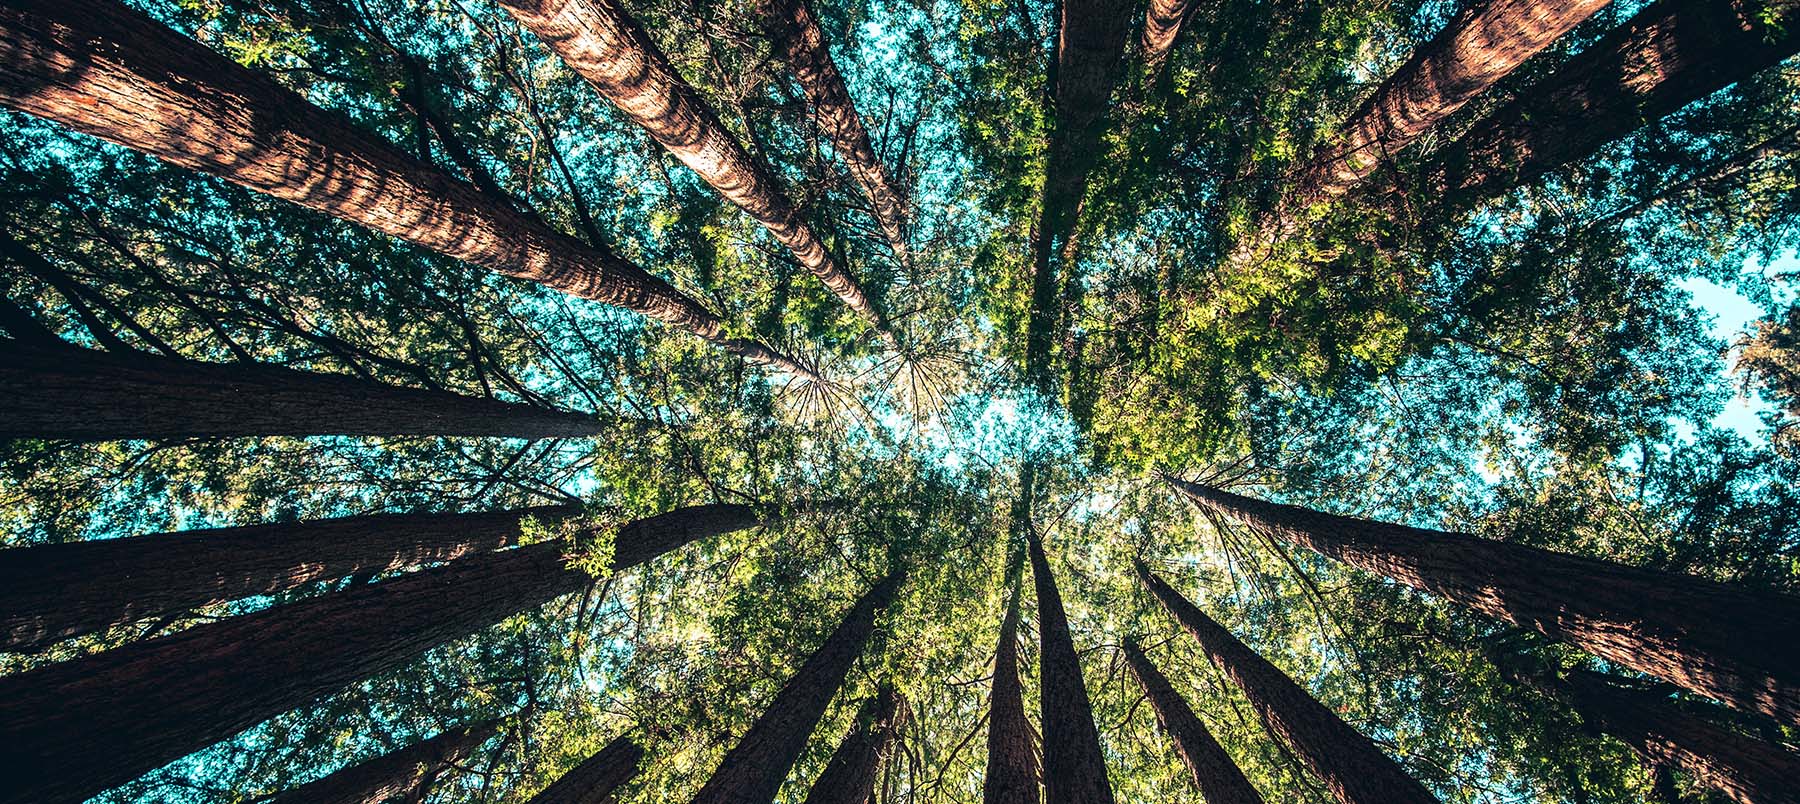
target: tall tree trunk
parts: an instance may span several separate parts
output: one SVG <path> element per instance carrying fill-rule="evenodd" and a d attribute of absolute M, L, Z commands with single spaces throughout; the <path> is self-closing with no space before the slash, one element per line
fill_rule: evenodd
<path fill-rule="evenodd" d="M 165 533 L 126 538 L 83 541 L 0 550 L 0 650 L 33 649 L 52 642 L 143 619 L 164 616 L 215 603 L 287 591 L 311 583 L 446 561 L 515 544 L 523 518 L 558 519 L 580 512 L 576 506 L 545 506 L 518 510 L 454 514 L 391 514 Z"/>
<path fill-rule="evenodd" d="M 117 354 L 67 346 L 40 347 L 0 338 L 0 394 L 8 403 L 0 408 L 0 438 L 43 438 L 85 440 L 263 436 L 353 435 L 425 435 L 533 438 L 594 436 L 607 431 L 606 425 L 593 416 L 441 391 L 393 386 L 349 376 L 313 373 L 272 366 L 208 363 L 143 353 Z"/>
<path fill-rule="evenodd" d="M 719 767 L 693 799 L 693 804 L 743 804 L 772 801 L 873 631 L 877 614 L 891 603 L 904 577 L 897 571 L 879 581 L 855 603 L 826 641 L 783 686 L 764 712 L 723 759 Z"/>
<path fill-rule="evenodd" d="M 1630 746 L 1653 765 L 1684 771 L 1700 784 L 1717 790 L 1739 804 L 1800 804 L 1800 756 L 1766 741 L 1729 730 L 1676 708 L 1664 694 L 1619 686 L 1600 674 L 1575 670 L 1559 680 L 1543 676 L 1508 674 L 1510 678 L 1557 699 L 1579 712 L 1588 722 Z"/>
<path fill-rule="evenodd" d="M 1034 534 L 1027 542 L 1038 606 L 1040 641 L 1040 721 L 1043 731 L 1043 775 L 1046 804 L 1113 804 L 1113 797 L 1087 692 L 1059 593 L 1039 539 Z"/>
<path fill-rule="evenodd" d="M 804 804 L 870 804 L 881 764 L 890 755 L 904 718 L 900 697 L 891 684 L 883 683 L 876 695 L 866 700 L 859 711 L 855 727 L 839 746 L 827 767 L 810 789 Z"/>
<path fill-rule="evenodd" d="M 318 108 L 271 79 L 236 63 L 115 0 L 20 0 L 0 6 L 0 103 L 115 143 L 355 223 L 506 275 L 537 282 L 573 295 L 623 307 L 696 335 L 743 359 L 812 377 L 811 371 L 760 342 L 729 338 L 719 316 L 642 268 L 551 230 L 543 222 L 359 129 L 343 116 Z"/>
<path fill-rule="evenodd" d="M 600 93 L 723 196 L 762 224 L 838 297 L 885 336 L 892 337 L 883 316 L 851 274 L 839 266 L 766 167 L 749 154 L 727 130 L 694 89 L 679 74 L 643 28 L 612 0 L 502 0 L 501 5 Z"/>
<path fill-rule="evenodd" d="M 397 669 L 428 649 L 468 635 L 513 614 L 581 589 L 592 577 L 568 567 L 562 542 L 543 542 L 521 548 L 472 556 L 396 579 L 325 594 L 0 679 L 0 771 L 8 781 L 0 790 L 0 802 L 41 804 L 81 800 L 369 676 Z M 699 505 L 621 525 L 615 536 L 614 569 L 630 568 L 700 538 L 752 527 L 762 520 L 756 509 L 739 505 Z"/>
<path fill-rule="evenodd" d="M 987 741 L 987 764 L 983 784 L 983 804 L 1037 804 L 1039 800 L 1037 754 L 1031 727 L 1025 711 L 1018 662 L 1018 626 L 1020 614 L 1021 578 L 1017 571 L 1008 571 L 1010 592 L 998 639 L 990 701 Z"/>
<path fill-rule="evenodd" d="M 1195 0 L 1150 0 L 1139 42 L 1139 51 L 1148 81 L 1153 81 L 1160 74 L 1167 57 L 1179 35 L 1182 26 L 1195 4 Z"/>
<path fill-rule="evenodd" d="M 1138 561 L 1134 566 L 1142 584 L 1199 643 L 1212 661 L 1241 688 L 1269 730 L 1286 743 L 1325 785 L 1339 804 L 1435 804 L 1439 801 L 1372 742 L 1343 721 L 1282 672 L 1211 619 Z"/>
<path fill-rule="evenodd" d="M 629 737 L 619 737 L 563 775 L 528 801 L 527 804 L 610 804 L 617 799 L 617 789 L 636 776 L 645 751 Z"/>
<path fill-rule="evenodd" d="M 897 256 L 904 259 L 907 252 L 904 229 L 908 215 L 904 198 L 895 186 L 880 161 L 833 58 L 825 35 L 805 0 L 759 0 L 764 29 L 778 51 L 782 53 L 811 105 L 813 118 L 870 201 L 873 215 Z"/>
<path fill-rule="evenodd" d="M 500 720 L 490 720 L 449 730 L 434 737 L 333 773 L 285 792 L 269 800 L 268 804 L 383 804 L 397 797 L 413 795 L 446 766 L 460 762 L 497 732 Z"/>
<path fill-rule="evenodd" d="M 1123 646 L 1127 662 L 1143 688 L 1162 727 L 1174 741 L 1176 748 L 1207 804 L 1263 804 L 1263 799 L 1193 711 L 1187 702 L 1152 663 L 1135 641 L 1128 639 Z"/>
<path fill-rule="evenodd" d="M 1632 668 L 1747 711 L 1760 712 L 1790 725 L 1800 724 L 1800 598 L 1671 573 L 1659 572 L 1475 537 L 1327 514 L 1293 506 L 1273 504 L 1170 478 L 1173 483 L 1201 507 L 1240 522 L 1270 538 L 1289 542 L 1573 645 L 1619 665 Z"/>
<path fill-rule="evenodd" d="M 1585 158 L 1607 143 L 1775 64 L 1800 49 L 1800 14 L 1770 7 L 1780 17 L 1771 24 L 1759 20 L 1756 3 L 1728 0 L 1657 0 L 1506 105 L 1477 123 L 1459 139 L 1432 156 L 1422 175 L 1425 192 L 1444 195 L 1454 205 L 1466 207 L 1535 179 L 1555 167 Z"/>

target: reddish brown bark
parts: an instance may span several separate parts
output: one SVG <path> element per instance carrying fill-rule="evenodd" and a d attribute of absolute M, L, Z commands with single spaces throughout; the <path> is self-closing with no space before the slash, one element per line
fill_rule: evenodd
<path fill-rule="evenodd" d="M 623 307 L 694 334 L 746 360 L 811 377 L 811 371 L 761 343 L 726 337 L 724 322 L 693 299 L 635 265 L 551 230 L 541 221 L 361 131 L 342 116 L 318 108 L 266 76 L 247 69 L 114 0 L 20 0 L 0 7 L 0 103 L 115 143 L 337 217 L 510 276 L 537 282 L 573 295 Z"/>
<path fill-rule="evenodd" d="M 1039 801 L 1037 753 L 1031 726 L 1026 716 L 1018 663 L 1018 627 L 1022 589 L 1017 574 L 1009 574 L 1011 590 L 998 639 L 990 702 L 987 742 L 987 765 L 983 783 L 983 804 L 1035 804 Z"/>
<path fill-rule="evenodd" d="M 326 594 L 0 679 L 0 772 L 8 782 L 0 788 L 0 802 L 26 804 L 78 801 L 370 676 L 397 669 L 428 649 L 468 635 L 513 614 L 581 589 L 592 577 L 566 566 L 563 543 L 545 542 L 516 549 L 471 556 L 396 579 Z M 704 537 L 757 525 L 761 515 L 745 505 L 704 505 L 681 509 L 623 525 L 615 535 L 614 569 L 623 570 Z"/>
<path fill-rule="evenodd" d="M 502 6 L 599 92 L 723 196 L 763 225 L 842 301 L 884 334 L 888 333 L 887 321 L 854 278 L 840 267 L 765 166 L 751 156 L 727 130 L 694 89 L 679 74 L 643 28 L 612 0 L 502 0 Z"/>
<path fill-rule="evenodd" d="M 813 118 L 870 202 L 873 215 L 897 256 L 905 257 L 906 249 L 904 229 L 907 217 L 906 203 L 874 151 L 871 141 L 833 58 L 825 35 L 805 0 L 759 0 L 765 31 L 789 65 L 810 103 Z"/>
<path fill-rule="evenodd" d="M 1153 78 L 1161 72 L 1162 67 L 1180 32 L 1182 25 L 1194 6 L 1194 0 L 1150 0 L 1139 42 L 1139 51 L 1147 75 Z"/>
<path fill-rule="evenodd" d="M 579 512 L 575 506 L 545 506 L 509 511 L 453 514 L 394 514 L 187 531 L 0 550 L 0 650 L 32 649 L 55 641 L 143 619 L 174 614 L 210 604 L 291 590 L 311 583 L 441 562 L 514 544 L 524 517 L 553 520 Z"/>
<path fill-rule="evenodd" d="M 382 804 L 398 797 L 411 796 L 449 764 L 460 762 L 497 732 L 500 720 L 491 720 L 449 730 L 434 737 L 333 773 L 277 795 L 267 804 Z"/>
<path fill-rule="evenodd" d="M 273 366 L 207 363 L 142 353 L 120 354 L 63 346 L 30 346 L 0 338 L 0 394 L 8 403 L 0 408 L 0 437 L 86 440 L 259 436 L 356 435 L 426 435 L 540 438 L 594 436 L 606 431 L 605 425 L 593 416 L 440 391 L 393 386 L 349 376 L 304 372 Z"/>
<path fill-rule="evenodd" d="M 896 572 L 878 582 L 856 602 L 827 640 L 782 687 L 765 711 L 724 758 L 719 767 L 691 802 L 695 804 L 746 804 L 772 801 L 873 631 L 877 614 L 891 603 L 903 578 Z"/>
<path fill-rule="evenodd" d="M 1040 541 L 1033 535 L 1028 546 L 1037 599 L 1040 637 L 1040 721 L 1043 731 L 1043 778 L 1046 804 L 1113 804 L 1113 797 L 1087 692 L 1059 593 Z"/>
<path fill-rule="evenodd" d="M 1170 480 L 1201 507 L 1231 518 L 1274 539 L 1289 542 L 1579 647 L 1600 657 L 1748 711 L 1760 712 L 1789 724 L 1800 723 L 1800 598 L 1670 573 L 1664 573 L 1475 537 L 1327 514 L 1293 506 L 1273 504 L 1190 483 Z"/>
<path fill-rule="evenodd" d="M 528 801 L 527 804 L 610 804 L 617 799 L 618 788 L 635 777 L 645 751 L 629 737 L 619 737 L 563 775 Z"/>
<path fill-rule="evenodd" d="M 1135 641 L 1127 640 L 1123 648 L 1127 662 L 1143 688 L 1161 726 L 1169 735 L 1207 804 L 1263 804 L 1263 799 L 1183 698 L 1149 659 Z"/>
<path fill-rule="evenodd" d="M 1349 726 L 1286 675 L 1207 616 L 1139 562 L 1134 566 L 1141 582 L 1159 602 L 1198 642 L 1213 662 L 1242 689 L 1267 728 L 1290 747 L 1341 804 L 1436 804 L 1438 800 L 1368 739 Z"/>
<path fill-rule="evenodd" d="M 881 765 L 889 755 L 903 723 L 903 712 L 899 695 L 891 685 L 883 683 L 876 695 L 866 700 L 859 711 L 855 727 L 840 744 L 827 767 L 810 789 L 804 804 L 869 804 L 877 782 Z"/>

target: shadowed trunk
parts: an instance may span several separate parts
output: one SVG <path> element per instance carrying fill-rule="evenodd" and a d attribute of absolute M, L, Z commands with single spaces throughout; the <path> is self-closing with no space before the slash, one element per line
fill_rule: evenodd
<path fill-rule="evenodd" d="M 267 804 L 383 804 L 397 797 L 414 796 L 448 765 L 460 762 L 498 731 L 500 720 L 490 720 L 446 731 L 434 737 L 333 773 L 280 794 L 269 800 Z"/>
<path fill-rule="evenodd" d="M 1240 687 L 1268 729 L 1290 747 L 1341 804 L 1437 804 L 1438 800 L 1368 739 L 1347 724 L 1267 660 L 1241 642 L 1139 562 L 1133 565 L 1142 584 L 1198 642 L 1213 662 Z"/>
<path fill-rule="evenodd" d="M 1046 804 L 1110 804 L 1114 801 L 1089 700 L 1058 589 L 1039 540 L 1033 533 L 1027 543 L 1037 599 L 1041 649 L 1040 662 L 1040 721 L 1043 731 L 1043 774 Z"/>
<path fill-rule="evenodd" d="M 636 776 L 645 753 L 642 747 L 628 737 L 619 737 L 566 773 L 529 800 L 526 804 L 610 804 L 617 799 L 617 789 Z"/>
<path fill-rule="evenodd" d="M 1018 628 L 1021 590 L 1019 573 L 1009 572 L 1011 590 L 998 639 L 991 694 L 987 740 L 988 759 L 983 784 L 983 804 L 1035 804 L 1039 801 L 1037 757 L 1031 727 L 1025 712 L 1018 663 Z"/>
<path fill-rule="evenodd" d="M 1790 725 L 1800 723 L 1800 598 L 1671 573 L 1659 572 L 1470 536 L 1359 519 L 1264 502 L 1171 478 L 1171 482 L 1204 509 L 1234 519 L 1270 538 L 1294 544 L 1576 646 L 1595 655 L 1747 711 L 1760 712 Z"/>
<path fill-rule="evenodd" d="M 873 631 L 877 614 L 891 603 L 903 578 L 897 571 L 878 582 L 857 601 L 829 637 L 783 686 L 764 712 L 723 759 L 719 767 L 691 802 L 695 804 L 746 804 L 772 801 Z"/>
<path fill-rule="evenodd" d="M 397 669 L 430 648 L 466 636 L 511 615 L 580 589 L 593 578 L 567 566 L 564 543 L 544 542 L 516 549 L 471 556 L 393 580 L 337 591 L 0 679 L 0 772 L 7 780 L 0 802 L 30 804 L 79 801 L 370 676 Z M 756 526 L 763 520 L 755 508 L 739 505 L 702 505 L 677 510 L 625 524 L 616 531 L 613 567 L 622 571 L 700 538 Z"/>
<path fill-rule="evenodd" d="M 1785 12 L 1776 26 L 1758 22 L 1751 5 L 1722 0 L 1658 0 L 1500 109 L 1478 122 L 1466 134 L 1431 157 L 1423 172 L 1422 189 L 1460 206 L 1469 206 L 1533 180 L 1555 167 L 1585 158 L 1604 145 L 1776 63 L 1800 49 L 1800 15 Z"/>
<path fill-rule="evenodd" d="M 784 56 L 811 105 L 814 120 L 871 203 L 873 215 L 897 256 L 904 258 L 907 251 L 905 241 L 906 203 L 875 153 L 868 134 L 833 59 L 824 33 L 805 0 L 761 0 L 759 10 L 765 30 L 777 50 Z"/>
<path fill-rule="evenodd" d="M 612 0 L 502 0 L 501 5 L 607 99 L 724 197 L 762 224 L 841 300 L 884 335 L 890 334 L 885 319 L 857 282 L 833 258 L 766 167 L 751 156 L 723 125 L 694 89 L 676 71 L 643 28 Z"/>
<path fill-rule="evenodd" d="M 1571 706 L 1599 730 L 1624 742 L 1655 766 L 1682 770 L 1700 784 L 1718 790 L 1731 800 L 1745 804 L 1800 804 L 1800 756 L 1774 744 L 1730 730 L 1676 708 L 1665 694 L 1619 686 L 1598 673 L 1575 671 L 1560 679 L 1508 673 L 1508 677 Z"/>
<path fill-rule="evenodd" d="M 547 506 L 509 511 L 453 514 L 386 514 L 301 522 L 196 530 L 0 550 L 0 650 L 32 649 L 63 639 L 143 619 L 171 615 L 210 604 L 287 591 L 311 583 L 441 562 L 515 544 L 524 517 L 554 520 L 580 512 L 577 506 Z"/>
<path fill-rule="evenodd" d="M 1144 27 L 1141 33 L 1138 50 L 1143 61 L 1146 76 L 1153 81 L 1160 73 L 1168 55 L 1179 35 L 1182 25 L 1193 8 L 1196 0 L 1150 0 L 1146 13 Z"/>
<path fill-rule="evenodd" d="M 581 297 L 623 307 L 694 334 L 743 359 L 810 377 L 810 371 L 761 343 L 726 337 L 724 322 L 693 299 L 635 265 L 551 230 L 541 221 L 359 129 L 344 116 L 315 107 L 294 92 L 113 0 L 21 0 L 0 6 L 0 103 L 175 164 L 223 179 L 513 277 L 529 280 Z"/>
<path fill-rule="evenodd" d="M 810 789 L 804 804 L 869 804 L 877 781 L 880 766 L 890 753 L 903 721 L 900 698 L 892 686 L 884 682 L 874 697 L 866 700 L 859 711 L 855 727 L 839 746 L 827 767 Z"/>
<path fill-rule="evenodd" d="M 1168 680 L 1150 661 L 1135 641 L 1127 640 L 1123 648 L 1128 664 L 1143 688 L 1161 726 L 1169 735 L 1207 804 L 1263 804 L 1263 799 Z"/>
<path fill-rule="evenodd" d="M 0 409 L 0 437 L 82 440 L 333 435 L 375 436 L 424 435 L 535 438 L 596 436 L 610 429 L 594 416 L 453 393 L 388 385 L 351 376 L 305 372 L 275 366 L 201 362 L 144 353 L 119 354 L 72 347 L 35 347 L 0 338 Z"/>

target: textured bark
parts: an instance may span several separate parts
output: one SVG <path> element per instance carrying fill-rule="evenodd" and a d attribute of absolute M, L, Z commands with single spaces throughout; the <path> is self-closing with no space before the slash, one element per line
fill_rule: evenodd
<path fill-rule="evenodd" d="M 987 764 L 983 784 L 983 804 L 1036 804 L 1039 800 L 1037 754 L 1031 727 L 1025 711 L 1018 664 L 1018 627 L 1022 589 L 1015 575 L 1010 584 L 1011 590 L 997 645 L 990 703 L 987 743 Z"/>
<path fill-rule="evenodd" d="M 349 376 L 313 373 L 272 366 L 206 363 L 143 353 L 119 354 L 65 346 L 41 347 L 0 339 L 0 394 L 8 403 L 0 408 L 0 438 L 51 438 L 89 441 L 134 438 L 342 435 L 425 435 L 539 438 L 594 436 L 606 431 L 605 425 L 593 416 L 440 391 L 393 386 Z"/>
<path fill-rule="evenodd" d="M 880 161 L 833 58 L 825 35 L 805 0 L 759 0 L 765 32 L 788 63 L 810 104 L 814 121 L 824 133 L 870 202 L 874 216 L 897 256 L 905 257 L 906 251 L 904 228 L 908 216 L 904 197 L 894 185 Z"/>
<path fill-rule="evenodd" d="M 422 785 L 449 764 L 460 762 L 498 731 L 500 720 L 490 720 L 446 731 L 432 738 L 338 771 L 280 794 L 269 800 L 268 804 L 383 804 L 396 797 L 414 795 Z"/>
<path fill-rule="evenodd" d="M 543 222 L 357 128 L 343 116 L 315 107 L 293 92 L 113 0 L 20 0 L 0 6 L 0 103 L 83 132 L 375 230 L 506 275 L 537 282 L 572 295 L 623 307 L 689 332 L 747 360 L 810 377 L 811 371 L 761 343 L 726 337 L 723 321 L 696 301 L 637 266 L 551 230 Z"/>
<path fill-rule="evenodd" d="M 1267 728 L 1290 747 L 1341 804 L 1435 804 L 1439 801 L 1366 737 L 1353 729 L 1267 660 L 1235 638 L 1229 631 L 1209 618 L 1141 563 L 1134 566 L 1141 581 L 1162 606 L 1198 641 L 1211 660 L 1242 689 Z"/>
<path fill-rule="evenodd" d="M 1775 745 L 1728 729 L 1674 707 L 1666 696 L 1644 690 L 1621 687 L 1599 674 L 1576 670 L 1560 680 L 1528 675 L 1517 680 L 1568 704 L 1600 730 L 1626 743 L 1653 765 L 1685 771 L 1695 782 L 1719 791 L 1740 804 L 1800 804 L 1800 756 Z"/>
<path fill-rule="evenodd" d="M 1110 804 L 1114 801 L 1089 700 L 1058 589 L 1039 540 L 1033 536 L 1028 547 L 1038 605 L 1040 640 L 1040 721 L 1043 731 L 1043 774 L 1046 804 Z"/>
<path fill-rule="evenodd" d="M 873 631 L 877 614 L 891 603 L 903 578 L 896 572 L 879 581 L 855 603 L 831 635 L 784 685 L 764 712 L 723 759 L 719 767 L 693 799 L 693 804 L 767 804 L 772 801 Z"/>
<path fill-rule="evenodd" d="M 1274 504 L 1172 479 L 1197 505 L 1241 522 L 1273 539 L 1289 542 L 1573 645 L 1616 664 L 1631 668 L 1745 710 L 1760 712 L 1788 724 L 1800 724 L 1800 598 L 1671 573 L 1659 572 L 1475 537 L 1327 514 L 1293 506 Z"/>
<path fill-rule="evenodd" d="M 1124 651 L 1128 664 L 1139 681 L 1164 731 L 1168 733 L 1207 804 L 1262 804 L 1264 800 L 1186 702 L 1134 641 L 1126 640 Z"/>
<path fill-rule="evenodd" d="M 723 196 L 762 224 L 840 299 L 884 334 L 889 331 L 884 318 L 856 280 L 837 264 L 766 167 L 749 154 L 727 130 L 700 96 L 678 73 L 640 25 L 613 0 L 502 0 L 502 6 L 599 92 Z"/>
<path fill-rule="evenodd" d="M 566 773 L 529 800 L 526 804 L 610 804 L 617 799 L 617 789 L 635 777 L 645 751 L 629 737 L 619 737 Z"/>
<path fill-rule="evenodd" d="M 1470 205 L 1530 181 L 1555 167 L 1585 158 L 1604 145 L 1776 63 L 1800 49 L 1800 15 L 1788 9 L 1774 27 L 1758 21 L 1751 4 L 1720 0 L 1658 0 L 1509 103 L 1474 125 L 1468 132 L 1433 156 L 1424 169 L 1423 188 L 1446 195 L 1454 204 Z"/>
<path fill-rule="evenodd" d="M 827 767 L 810 789 L 804 804 L 869 804 L 877 782 L 881 765 L 890 754 L 902 723 L 903 715 L 900 698 L 891 685 L 883 684 L 876 695 L 866 700 L 858 713 L 857 722 L 851 733 L 840 744 Z"/>
<path fill-rule="evenodd" d="M 574 506 L 546 506 L 519 510 L 455 514 L 393 514 L 164 533 L 127 538 L 84 541 L 0 550 L 0 650 L 30 649 L 67 638 L 147 618 L 169 615 L 211 604 L 286 591 L 311 583 L 441 562 L 514 544 L 524 517 L 552 520 L 579 512 Z"/>
<path fill-rule="evenodd" d="M 1181 27 L 1194 6 L 1196 0 L 1150 0 L 1139 42 L 1139 51 L 1147 75 L 1153 78 L 1160 73 L 1168 55 L 1180 33 Z"/>
<path fill-rule="evenodd" d="M 546 542 L 515 549 L 473 556 L 389 581 L 334 592 L 0 679 L 0 772 L 7 780 L 0 802 L 42 804 L 79 801 L 367 677 L 396 669 L 430 648 L 468 635 L 508 616 L 582 588 L 592 577 L 567 567 L 561 542 Z M 739 505 L 706 505 L 680 509 L 620 526 L 615 538 L 614 568 L 629 568 L 702 537 L 751 527 L 761 522 L 756 510 Z"/>

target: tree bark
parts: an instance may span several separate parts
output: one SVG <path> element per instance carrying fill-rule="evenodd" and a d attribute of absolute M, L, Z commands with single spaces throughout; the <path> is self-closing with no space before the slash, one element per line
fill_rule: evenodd
<path fill-rule="evenodd" d="M 383 804 L 397 797 L 414 795 L 426 782 L 448 765 L 460 762 L 497 732 L 500 720 L 490 720 L 446 731 L 434 737 L 333 773 L 280 794 L 269 800 L 267 804 Z"/>
<path fill-rule="evenodd" d="M 880 766 L 889 755 L 903 721 L 900 697 L 891 685 L 883 683 L 875 696 L 866 700 L 860 710 L 855 727 L 839 746 L 827 767 L 810 789 L 804 804 L 869 804 L 878 780 Z"/>
<path fill-rule="evenodd" d="M 1018 627 L 1022 589 L 1017 573 L 1009 573 L 1011 590 L 998 639 L 990 701 L 987 743 L 988 758 L 983 784 L 983 804 L 1039 804 L 1037 753 L 1031 727 L 1025 711 L 1018 664 Z"/>
<path fill-rule="evenodd" d="M 617 789 L 636 776 L 645 751 L 629 737 L 619 737 L 569 771 L 529 800 L 526 804 L 610 804 L 617 799 Z"/>
<path fill-rule="evenodd" d="M 573 295 L 622 307 L 694 334 L 743 359 L 810 377 L 814 373 L 762 343 L 727 337 L 723 320 L 693 299 L 632 263 L 595 250 L 436 167 L 414 159 L 334 113 L 318 108 L 271 79 L 236 63 L 115 0 L 20 0 L 0 6 L 0 103 L 106 140 L 342 219 L 509 276 L 536 282 Z"/>
<path fill-rule="evenodd" d="M 1747 711 L 1760 712 L 1789 725 L 1800 724 L 1800 598 L 1671 573 L 1665 573 L 1475 537 L 1327 514 L 1293 506 L 1273 504 L 1170 478 L 1173 483 L 1204 509 L 1232 518 L 1270 538 L 1289 542 L 1573 645 L 1605 659 Z"/>
<path fill-rule="evenodd" d="M 38 347 L 0 339 L 0 393 L 9 403 L 0 408 L 0 437 L 87 440 L 335 435 L 370 436 L 422 435 L 536 438 L 595 436 L 609 428 L 594 416 L 441 391 L 394 386 L 350 376 L 304 372 L 275 366 L 209 363 L 142 353 L 119 354 L 66 346 Z"/>
<path fill-rule="evenodd" d="M 1537 676 L 1508 674 L 1514 679 L 1572 707 L 1599 730 L 1624 742 L 1655 766 L 1682 770 L 1700 784 L 1717 790 L 1740 804 L 1800 804 L 1800 756 L 1771 743 L 1730 730 L 1675 708 L 1667 697 L 1650 691 L 1622 687 L 1599 674 L 1576 670 L 1559 679 Z"/>
<path fill-rule="evenodd" d="M 1439 801 L 1372 742 L 1343 721 L 1282 672 L 1211 619 L 1138 561 L 1134 566 L 1141 582 L 1166 610 L 1199 642 L 1211 660 L 1242 689 L 1267 728 L 1287 745 L 1325 785 L 1339 804 L 1435 804 Z"/>
<path fill-rule="evenodd" d="M 904 258 L 907 252 L 904 228 L 908 216 L 904 196 L 897 190 L 873 149 L 872 143 L 832 56 L 828 41 L 805 0 L 761 0 L 759 10 L 766 32 L 778 52 L 782 53 L 811 104 L 812 116 L 870 202 L 873 215 L 897 256 Z"/>
<path fill-rule="evenodd" d="M 1146 76 L 1152 80 L 1159 75 L 1187 17 L 1194 7 L 1195 0 L 1150 0 L 1139 42 L 1139 52 L 1143 61 Z"/>
<path fill-rule="evenodd" d="M 600 93 L 723 196 L 764 226 L 840 299 L 884 335 L 890 335 L 886 320 L 854 278 L 839 266 L 766 167 L 749 154 L 727 130 L 694 89 L 679 74 L 643 28 L 612 0 L 502 0 L 501 5 Z"/>
<path fill-rule="evenodd" d="M 147 618 L 169 615 L 211 604 L 286 591 L 313 583 L 440 562 L 514 545 L 524 517 L 555 520 L 580 512 L 576 506 L 547 506 L 498 512 L 391 514 L 165 533 L 125 538 L 62 543 L 0 550 L 0 651 L 30 650 L 60 640 Z"/>
<path fill-rule="evenodd" d="M 1114 800 L 1079 663 L 1060 596 L 1039 539 L 1033 534 L 1027 543 L 1037 599 L 1041 649 L 1040 658 L 1040 721 L 1043 731 L 1043 776 L 1046 804 L 1111 804 Z"/>
<path fill-rule="evenodd" d="M 365 678 L 399 668 L 428 649 L 471 634 L 506 617 L 580 589 L 593 578 L 567 566 L 562 542 L 543 542 L 516 549 L 471 556 L 396 579 L 325 594 L 0 679 L 0 773 L 7 779 L 0 800 L 9 804 L 77 802 Z M 680 509 L 622 525 L 615 535 L 614 571 L 632 567 L 697 539 L 754 526 L 763 521 L 756 509 L 739 505 L 703 505 Z"/>
<path fill-rule="evenodd" d="M 1207 804 L 1263 804 L 1263 799 L 1193 711 L 1187 702 L 1151 662 L 1134 640 L 1127 640 L 1123 648 L 1128 664 L 1143 688 L 1161 726 L 1171 737 L 1179 754 Z"/>
<path fill-rule="evenodd" d="M 1727 0 L 1658 0 L 1500 109 L 1480 121 L 1456 141 L 1431 157 L 1423 171 L 1422 187 L 1464 208 L 1530 181 L 1559 166 L 1585 158 L 1609 142 L 1775 64 L 1800 49 L 1800 16 L 1788 10 L 1774 26 L 1759 21 L 1747 4 Z"/>

